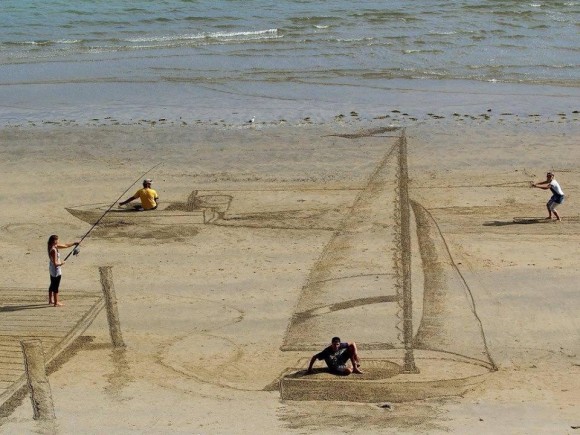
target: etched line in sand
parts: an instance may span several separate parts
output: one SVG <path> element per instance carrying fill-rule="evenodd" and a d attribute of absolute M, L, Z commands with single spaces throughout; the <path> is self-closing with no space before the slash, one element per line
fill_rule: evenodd
<path fill-rule="evenodd" d="M 21 344 L 23 352 L 25 371 L 31 399 L 33 411 L 33 419 L 47 420 L 56 418 L 50 385 L 46 372 L 45 361 L 41 340 L 37 339 L 22 340 Z"/>
<path fill-rule="evenodd" d="M 384 173 L 375 172 L 359 198 L 384 199 L 374 193 L 387 191 L 385 185 L 395 185 L 391 201 L 393 213 L 390 221 L 392 254 L 391 263 L 393 281 L 390 289 L 397 293 L 387 299 L 396 303 L 396 312 L 383 312 L 381 317 L 371 318 L 372 310 L 365 311 L 363 316 L 353 314 L 356 307 L 373 300 L 377 304 L 387 300 L 379 298 L 352 298 L 353 289 L 344 285 L 344 279 L 335 279 L 346 266 L 349 254 L 353 251 L 352 261 L 359 261 L 360 249 L 355 249 L 363 239 L 359 235 L 368 232 L 374 237 L 387 237 L 388 232 L 375 233 L 377 221 L 368 224 L 359 212 L 373 208 L 355 203 L 352 213 L 345 218 L 344 224 L 330 241 L 312 270 L 299 301 L 297 312 L 289 326 L 282 350 L 309 350 L 325 344 L 324 337 L 341 326 L 352 334 L 360 348 L 366 348 L 367 342 L 359 338 L 361 327 L 371 323 L 375 329 L 374 335 L 383 346 L 395 343 L 386 339 L 389 321 L 395 321 L 393 329 L 397 331 L 404 348 L 392 348 L 385 353 L 385 358 L 400 369 L 398 374 L 371 380 L 351 376 L 346 378 L 331 376 L 321 370 L 307 377 L 303 370 L 291 369 L 280 380 L 281 397 L 288 400 L 322 400 L 377 401 L 386 399 L 400 401 L 460 394 L 483 380 L 485 375 L 496 368 L 488 349 L 481 321 L 477 314 L 471 290 L 455 264 L 443 235 L 434 219 L 418 204 L 409 200 L 406 136 L 404 130 L 397 144 L 398 153 L 397 170 L 392 183 Z M 422 314 L 416 337 L 413 333 L 413 302 L 411 290 L 412 215 L 417 223 L 417 242 L 421 256 L 424 279 Z M 373 255 L 387 264 L 384 249 L 381 256 L 376 250 Z M 421 363 L 420 373 L 415 363 L 416 354 Z M 334 316 L 335 308 L 342 308 L 341 316 Z M 332 301 L 338 295 L 346 298 L 341 301 Z M 316 379 L 325 374 L 328 379 Z M 320 302 L 330 298 L 326 304 Z"/>
<path fill-rule="evenodd" d="M 122 348 L 126 346 L 123 340 L 122 335 L 117 304 L 116 294 L 115 292 L 112 275 L 112 266 L 106 266 L 104 267 L 99 267 L 100 280 L 105 301 L 106 310 L 111 340 L 115 348 Z"/>
<path fill-rule="evenodd" d="M 19 305 L 8 305 L 9 311 L 5 311 L 0 318 L 0 348 L 4 351 L 0 358 L 0 378 L 3 382 L 0 392 L 0 415 L 9 414 L 13 409 L 12 405 L 20 400 L 25 394 L 26 382 L 23 364 L 16 366 L 11 363 L 15 356 L 21 357 L 23 351 L 18 344 L 21 340 L 42 338 L 46 364 L 50 366 L 66 352 L 69 348 L 88 327 L 104 307 L 103 296 L 98 292 L 69 292 L 67 297 L 72 302 L 62 309 L 52 307 L 46 304 L 46 310 L 36 309 L 36 305 L 40 299 L 46 301 L 46 289 L 16 288 L 9 288 L 5 290 L 11 299 L 20 300 Z M 56 325 L 67 319 L 74 319 L 67 328 L 55 328 Z M 7 308 L 6 302 L 4 302 L 2 308 Z M 38 313 L 43 313 L 40 318 Z M 0 292 L 4 293 L 4 288 Z"/>
<path fill-rule="evenodd" d="M 387 302 L 396 302 L 400 297 L 396 295 L 388 295 L 386 296 L 382 296 L 365 298 L 355 299 L 340 303 L 337 303 L 322 307 L 314 308 L 305 312 L 295 314 L 295 322 L 302 322 L 307 318 L 321 315 L 336 311 L 343 310 L 359 306 L 375 304 Z"/>
<path fill-rule="evenodd" d="M 410 224 L 410 210 L 408 188 L 407 144 L 404 129 L 399 144 L 399 190 L 400 232 L 401 242 L 400 249 L 401 257 L 402 279 L 401 286 L 402 296 L 401 301 L 402 305 L 403 325 L 403 342 L 405 349 L 403 372 L 410 373 L 417 373 L 418 370 L 415 364 L 413 353 L 412 301 L 411 286 L 411 247 Z"/>
<path fill-rule="evenodd" d="M 424 311 L 418 331 L 415 338 L 415 347 L 425 349 L 435 349 L 472 357 L 485 362 L 492 371 L 497 369 L 489 350 L 482 322 L 477 313 L 475 301 L 468 283 L 462 275 L 452 257 L 448 246 L 435 220 L 426 209 L 416 202 L 411 201 L 417 222 L 417 229 L 425 277 L 424 290 Z M 468 307 L 464 302 L 467 296 Z M 481 355 L 486 359 L 482 360 Z"/>
<path fill-rule="evenodd" d="M 208 322 L 208 329 L 194 328 L 190 331 L 165 341 L 158 346 L 153 358 L 155 363 L 166 370 L 166 379 L 160 379 L 160 384 L 167 388 L 182 388 L 186 390 L 191 389 L 191 384 L 182 381 L 187 380 L 195 380 L 206 384 L 239 391 L 260 391 L 262 387 L 255 387 L 255 381 L 241 362 L 245 355 L 243 346 L 223 334 L 219 334 L 219 330 L 243 322 L 245 315 L 244 311 L 229 305 L 209 300 L 179 296 L 185 299 L 203 301 L 215 310 Z M 191 353 L 191 348 L 203 348 L 205 352 L 197 352 Z"/>
<path fill-rule="evenodd" d="M 350 326 L 345 325 L 346 319 L 339 320 L 334 314 L 338 309 L 350 316 L 349 311 L 366 305 L 371 306 L 386 302 L 395 302 L 398 298 L 394 293 L 396 273 L 388 258 L 380 258 L 390 252 L 396 242 L 396 230 L 392 213 L 396 203 L 396 162 L 394 158 L 400 146 L 396 143 L 389 148 L 368 179 L 365 188 L 357 194 L 348 214 L 343 219 L 316 261 L 302 289 L 299 300 L 285 336 L 282 350 L 295 350 L 299 345 L 310 346 L 314 343 L 323 344 L 340 330 L 347 330 L 356 337 L 357 343 L 362 346 L 368 343 L 384 342 L 385 338 L 375 327 L 373 332 L 362 322 L 356 322 Z M 380 286 L 371 281 L 353 280 L 353 277 L 381 277 Z M 379 318 L 381 310 L 372 313 Z M 396 340 L 395 331 L 393 327 L 392 338 Z M 392 316 L 391 322 L 396 322 L 396 317 Z"/>
<path fill-rule="evenodd" d="M 400 127 L 379 127 L 360 131 L 355 133 L 347 134 L 331 134 L 324 137 L 338 137 L 350 139 L 368 138 L 373 136 L 378 137 L 376 136 L 383 133 L 390 132 L 400 130 Z"/>

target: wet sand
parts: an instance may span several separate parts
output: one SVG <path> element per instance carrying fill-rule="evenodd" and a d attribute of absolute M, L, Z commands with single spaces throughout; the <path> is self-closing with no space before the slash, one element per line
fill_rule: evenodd
<path fill-rule="evenodd" d="M 85 337 L 49 376 L 57 419 L 54 427 L 34 422 L 28 398 L 0 420 L 2 432 L 113 433 L 333 433 L 340 432 L 371 433 L 572 433 L 580 423 L 580 348 L 577 292 L 580 224 L 578 126 L 572 113 L 554 120 L 540 117 L 489 119 L 476 115 L 394 123 L 406 127 L 410 199 L 420 204 L 434 219 L 453 261 L 470 290 L 496 370 L 464 395 L 398 403 L 391 412 L 373 403 L 322 401 L 281 401 L 276 383 L 289 367 L 297 367 L 312 355 L 312 349 L 284 351 L 290 325 L 313 269 L 388 150 L 403 130 L 388 131 L 393 118 L 359 122 L 337 117 L 334 123 L 289 125 L 182 125 L 162 122 L 96 126 L 50 125 L 5 128 L 0 133 L 4 189 L 0 197 L 4 287 L 41 288 L 47 284 L 45 243 L 53 232 L 68 241 L 81 237 L 91 225 L 70 215 L 64 207 L 112 201 L 152 165 L 163 164 L 149 174 L 162 201 L 185 202 L 194 189 L 203 194 L 228 194 L 234 197 L 224 220 L 208 224 L 184 224 L 170 219 L 138 226 L 123 223 L 98 227 L 83 243 L 80 256 L 64 265 L 61 298 L 66 303 L 68 293 L 99 290 L 99 266 L 112 266 L 126 351 L 112 349 L 104 311 L 86 332 Z M 529 220 L 544 217 L 548 192 L 528 188 L 530 181 L 542 179 L 548 168 L 554 171 L 566 194 L 561 223 Z M 369 325 L 363 313 L 343 317 L 356 325 L 338 323 L 343 340 L 362 341 L 351 331 L 380 329 L 383 325 Z M 380 358 L 385 350 L 361 350 L 363 358 Z M 358 263 L 369 256 L 361 251 L 352 261 Z M 467 341 L 470 336 L 467 328 L 457 331 Z M 300 331 L 290 337 L 300 343 Z"/>

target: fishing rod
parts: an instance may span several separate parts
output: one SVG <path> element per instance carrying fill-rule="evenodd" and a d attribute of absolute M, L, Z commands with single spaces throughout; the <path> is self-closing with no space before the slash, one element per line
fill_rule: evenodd
<path fill-rule="evenodd" d="M 141 175 L 114 201 L 111 205 L 99 218 L 92 226 L 83 236 L 73 250 L 65 257 L 64 262 L 69 258 L 71 254 L 77 256 L 80 251 L 79 246 L 82 242 L 91 232 L 99 223 L 105 216 L 117 203 L 136 183 L 154 169 L 161 165 L 163 163 L 159 163 L 154 166 Z"/>

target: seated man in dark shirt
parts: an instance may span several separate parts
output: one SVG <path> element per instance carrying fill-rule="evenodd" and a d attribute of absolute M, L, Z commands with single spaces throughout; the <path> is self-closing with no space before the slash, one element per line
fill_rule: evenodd
<path fill-rule="evenodd" d="M 348 375 L 352 373 L 362 374 L 359 368 L 360 366 L 360 361 L 357 350 L 356 343 L 341 342 L 340 337 L 333 337 L 330 345 L 322 351 L 314 355 L 311 359 L 308 369 L 308 374 L 313 372 L 312 368 L 316 360 L 325 360 L 326 363 L 331 373 L 343 375 Z M 346 366 L 346 364 L 349 359 L 351 360 L 352 368 Z"/>

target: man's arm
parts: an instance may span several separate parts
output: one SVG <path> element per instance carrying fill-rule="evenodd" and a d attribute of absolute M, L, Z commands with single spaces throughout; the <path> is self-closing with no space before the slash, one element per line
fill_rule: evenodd
<path fill-rule="evenodd" d="M 550 183 L 552 182 L 548 179 L 545 180 L 537 183 L 533 183 L 532 182 L 531 187 L 535 187 L 540 188 L 546 190 L 550 188 Z"/>
<path fill-rule="evenodd" d="M 119 201 L 119 205 L 124 205 L 138 198 L 138 196 L 136 195 L 133 196 L 124 201 L 120 202 Z"/>
<path fill-rule="evenodd" d="M 550 189 L 549 181 L 547 185 L 546 182 L 539 182 L 541 183 L 536 183 L 532 184 L 532 187 L 540 188 L 541 189 L 546 190 Z"/>
<path fill-rule="evenodd" d="M 311 359 L 309 365 L 308 370 L 307 368 L 307 373 L 312 373 L 313 371 L 313 366 L 317 358 L 318 354 L 315 354 Z"/>

